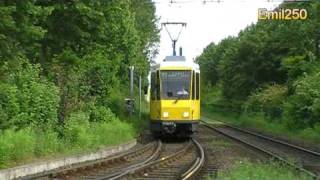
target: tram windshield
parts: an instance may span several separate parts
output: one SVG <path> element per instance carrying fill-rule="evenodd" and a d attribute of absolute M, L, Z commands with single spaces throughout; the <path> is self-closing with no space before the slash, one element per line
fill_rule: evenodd
<path fill-rule="evenodd" d="M 165 70 L 161 71 L 161 98 L 164 99 L 189 99 L 190 97 L 190 89 L 191 75 L 191 71 L 183 70 Z"/>

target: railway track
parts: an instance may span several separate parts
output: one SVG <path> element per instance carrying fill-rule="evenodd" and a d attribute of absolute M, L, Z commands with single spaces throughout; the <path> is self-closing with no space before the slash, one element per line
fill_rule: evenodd
<path fill-rule="evenodd" d="M 92 161 L 84 163 L 78 164 L 68 167 L 66 167 L 52 171 L 46 172 L 42 174 L 38 174 L 36 175 L 23 178 L 24 179 L 97 179 L 101 176 L 106 176 L 107 173 L 110 177 L 115 176 L 120 172 L 120 170 L 142 162 L 148 162 L 154 159 L 156 159 L 162 144 L 159 140 L 158 142 L 152 142 L 133 149 L 127 152 L 121 153 L 106 159 L 101 159 L 97 161 Z"/>
<path fill-rule="evenodd" d="M 230 138 L 236 141 L 246 145 L 275 159 L 279 160 L 284 163 L 295 168 L 300 171 L 306 173 L 311 176 L 315 179 L 320 179 L 320 153 L 310 150 L 294 145 L 263 135 L 236 127 L 223 123 L 219 122 L 218 124 L 209 124 L 205 121 L 202 121 L 203 125 L 212 130 Z"/>
<path fill-rule="evenodd" d="M 217 179 L 219 172 L 226 172 L 233 166 L 235 162 L 238 162 L 242 160 L 248 160 L 251 162 L 265 162 L 269 161 L 269 156 L 268 156 L 253 149 L 249 148 L 245 145 L 237 142 L 219 133 L 212 130 L 201 124 L 200 125 L 198 131 L 194 136 L 201 144 L 204 149 L 206 158 L 205 163 L 197 177 L 197 179 Z"/>
<path fill-rule="evenodd" d="M 181 179 L 185 180 L 194 177 L 201 168 L 204 162 L 204 152 L 202 147 L 196 140 L 192 139 L 190 142 L 181 144 L 182 143 L 175 144 L 169 143 L 165 143 L 162 151 L 158 159 L 149 163 L 144 164 L 135 168 L 129 170 L 122 175 L 113 179 Z"/>
<path fill-rule="evenodd" d="M 94 179 L 99 180 L 108 179 L 112 180 L 119 179 L 184 179 L 189 179 L 195 176 L 200 170 L 204 162 L 204 151 L 200 144 L 196 140 L 192 139 L 190 141 L 181 143 L 164 142 L 160 141 L 155 141 L 125 153 L 120 154 L 110 158 L 78 165 L 50 172 L 32 177 L 24 178 L 25 179 L 66 179 L 70 180 L 77 179 Z"/>

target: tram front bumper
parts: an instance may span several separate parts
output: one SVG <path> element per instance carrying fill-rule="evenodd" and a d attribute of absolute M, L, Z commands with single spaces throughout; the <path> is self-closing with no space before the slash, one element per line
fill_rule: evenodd
<path fill-rule="evenodd" d="M 150 127 L 151 131 L 156 132 L 162 132 L 171 134 L 176 132 L 183 131 L 192 132 L 196 132 L 198 128 L 199 124 L 199 120 L 172 120 L 168 121 L 156 120 L 151 120 L 150 123 Z"/>

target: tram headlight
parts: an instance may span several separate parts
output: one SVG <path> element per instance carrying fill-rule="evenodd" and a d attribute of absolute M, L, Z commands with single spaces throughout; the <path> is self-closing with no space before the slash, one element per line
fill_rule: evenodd
<path fill-rule="evenodd" d="M 189 117 L 189 112 L 183 112 L 183 117 L 186 117 L 184 118 Z"/>
<path fill-rule="evenodd" d="M 165 118 L 169 116 L 169 113 L 167 112 L 163 112 L 163 117 L 165 117 Z"/>

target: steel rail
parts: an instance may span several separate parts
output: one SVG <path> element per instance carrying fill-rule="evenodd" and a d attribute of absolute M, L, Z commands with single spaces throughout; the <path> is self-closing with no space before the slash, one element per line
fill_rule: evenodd
<path fill-rule="evenodd" d="M 182 174 L 181 179 L 184 180 L 190 179 L 192 177 L 198 172 L 200 171 L 204 163 L 205 159 L 204 149 L 203 148 L 199 142 L 194 139 L 191 140 L 196 144 L 198 151 L 200 155 L 193 164 L 186 172 Z"/>
<path fill-rule="evenodd" d="M 130 172 L 130 170 L 138 167 L 142 165 L 150 162 L 154 160 L 159 156 L 162 146 L 161 140 L 157 142 L 157 147 L 153 154 L 147 159 L 144 161 L 122 169 L 122 171 L 111 174 L 109 174 L 106 176 L 100 177 L 96 179 L 98 180 L 111 179 L 109 180 L 117 179 L 127 174 L 127 172 Z"/>
<path fill-rule="evenodd" d="M 137 166 L 127 170 L 121 174 L 117 176 L 110 179 L 110 180 L 114 180 L 124 178 L 125 176 L 134 174 L 150 168 L 157 166 L 166 162 L 168 162 L 172 160 L 176 159 L 180 157 L 191 147 L 191 143 L 190 143 L 184 147 L 184 148 L 179 151 L 175 153 L 161 158 L 151 162 L 147 163 L 142 163 L 138 165 Z"/>
<path fill-rule="evenodd" d="M 320 157 L 320 152 L 313 151 L 296 145 L 290 144 L 290 143 L 279 140 L 254 132 L 237 127 L 227 124 L 223 124 L 226 126 L 230 128 L 235 129 L 241 132 L 253 135 L 273 142 L 278 143 L 283 145 L 288 146 L 292 148 L 297 149 L 304 152 Z"/>
<path fill-rule="evenodd" d="M 284 145 L 302 151 L 313 155 L 316 156 L 320 157 L 320 152 L 315 151 L 298 146 L 287 142 L 283 141 L 264 135 L 248 130 L 244 129 L 231 125 L 227 123 L 216 120 L 215 121 L 222 123 L 223 123 L 223 125 L 233 129 L 235 129 L 241 132 L 245 133 L 262 138 L 263 139 L 269 140 L 269 141 Z M 201 120 L 201 122 L 208 123 L 205 121 Z"/>
<path fill-rule="evenodd" d="M 54 176 L 60 174 L 65 174 L 65 172 L 72 171 L 86 167 L 91 167 L 95 165 L 109 162 L 113 162 L 120 159 L 124 159 L 132 157 L 137 156 L 147 151 L 152 147 L 154 143 L 149 143 L 145 145 L 134 150 L 130 150 L 127 152 L 121 153 L 114 156 L 96 160 L 86 162 L 82 163 L 75 164 L 67 167 L 64 167 L 52 170 L 45 172 L 40 173 L 24 177 L 20 178 L 23 179 L 32 179 L 44 177 L 49 176 Z"/>
<path fill-rule="evenodd" d="M 276 154 L 261 148 L 246 141 L 240 139 L 236 137 L 222 131 L 217 128 L 213 127 L 206 122 L 202 120 L 201 122 L 204 123 L 204 126 L 217 132 L 234 140 L 241 143 L 246 145 L 261 152 L 282 162 L 300 171 L 305 173 L 314 179 L 319 180 L 320 180 L 320 177 L 319 177 L 315 174 L 314 173 L 292 163 L 293 162 L 288 161 L 282 157 Z"/>

